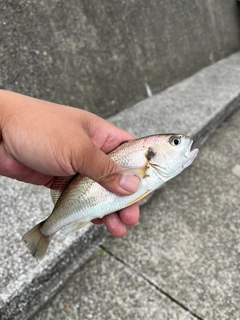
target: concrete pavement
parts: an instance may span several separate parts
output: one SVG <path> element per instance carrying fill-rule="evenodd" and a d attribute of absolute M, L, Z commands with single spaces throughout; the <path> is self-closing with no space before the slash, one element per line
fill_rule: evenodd
<path fill-rule="evenodd" d="M 240 196 L 240 178 L 231 170 L 240 163 L 240 108 L 217 130 L 201 149 L 198 157 L 192 166 L 155 193 L 152 199 L 142 208 L 139 224 L 133 228 L 129 228 L 127 236 L 121 239 L 114 239 L 110 236 L 83 267 L 78 270 L 59 293 L 31 320 L 56 319 L 92 319 L 96 320 L 135 319 L 152 319 L 161 320 L 172 319 L 236 320 L 240 319 L 240 290 L 239 286 L 240 262 Z"/>

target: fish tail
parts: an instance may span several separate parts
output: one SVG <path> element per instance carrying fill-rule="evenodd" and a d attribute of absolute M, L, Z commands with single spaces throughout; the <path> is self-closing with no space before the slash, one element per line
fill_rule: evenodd
<path fill-rule="evenodd" d="M 28 248 L 33 256 L 34 257 L 40 260 L 44 257 L 46 253 L 51 240 L 51 236 L 47 236 L 45 235 L 41 232 L 41 228 L 45 221 L 42 221 L 42 222 L 38 224 L 26 233 L 23 235 L 22 239 L 26 244 Z"/>

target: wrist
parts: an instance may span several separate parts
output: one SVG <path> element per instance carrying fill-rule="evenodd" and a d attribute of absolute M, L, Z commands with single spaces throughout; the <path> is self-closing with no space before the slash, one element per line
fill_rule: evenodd
<path fill-rule="evenodd" d="M 0 133 L 2 133 L 2 131 L 5 121 L 7 115 L 6 114 L 6 92 L 8 91 L 2 90 L 0 88 Z"/>
<path fill-rule="evenodd" d="M 12 92 L 5 90 L 1 90 L 0 88 L 0 130 L 2 134 L 5 125 L 10 122 L 9 121 L 12 114 L 13 114 L 14 108 L 16 105 L 16 98 L 21 95 L 19 95 L 13 92 Z"/>

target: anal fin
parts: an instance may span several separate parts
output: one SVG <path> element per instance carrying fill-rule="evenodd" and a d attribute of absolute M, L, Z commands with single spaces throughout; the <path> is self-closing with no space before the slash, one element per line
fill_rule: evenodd
<path fill-rule="evenodd" d="M 63 232 L 65 236 L 69 236 L 71 235 L 80 229 L 86 226 L 89 222 L 90 221 L 85 221 L 78 223 L 74 222 L 69 224 L 65 227 L 64 226 Z"/>

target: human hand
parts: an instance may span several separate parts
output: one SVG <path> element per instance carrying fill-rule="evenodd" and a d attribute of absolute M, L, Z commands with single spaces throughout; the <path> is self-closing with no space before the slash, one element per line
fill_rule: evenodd
<path fill-rule="evenodd" d="M 12 178 L 25 182 L 50 187 L 55 176 L 66 176 L 73 175 L 78 172 L 94 180 L 110 191 L 122 195 L 127 195 L 136 191 L 139 185 L 139 179 L 132 175 L 107 175 L 110 173 L 121 169 L 120 165 L 111 160 L 106 154 L 118 146 L 121 142 L 133 139 L 130 134 L 118 128 L 101 118 L 86 111 L 41 100 L 6 91 L 0 89 L 0 174 Z M 102 219 L 96 219 L 93 223 L 104 223 L 111 234 L 116 237 L 120 237 L 126 235 L 126 226 L 132 226 L 137 223 L 139 214 L 139 206 L 135 204 L 129 207 L 106 216 Z"/>

